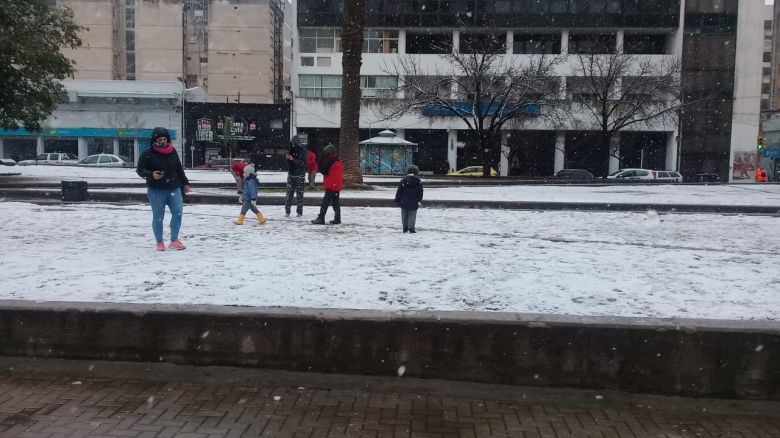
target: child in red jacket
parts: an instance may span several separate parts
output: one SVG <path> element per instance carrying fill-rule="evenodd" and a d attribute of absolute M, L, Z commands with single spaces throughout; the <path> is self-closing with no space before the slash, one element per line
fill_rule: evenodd
<path fill-rule="evenodd" d="M 334 214 L 334 218 L 329 224 L 341 224 L 341 213 L 339 201 L 340 192 L 343 188 L 343 169 L 342 162 L 338 159 L 335 146 L 329 144 L 323 150 L 323 156 L 318 167 L 320 171 L 324 176 L 323 188 L 325 192 L 318 217 L 310 222 L 314 224 L 325 224 L 325 217 L 329 205 L 333 205 Z"/>

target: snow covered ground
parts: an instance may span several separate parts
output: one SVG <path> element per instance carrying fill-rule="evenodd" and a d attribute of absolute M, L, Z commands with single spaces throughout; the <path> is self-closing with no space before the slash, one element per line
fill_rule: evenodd
<path fill-rule="evenodd" d="M 512 201 L 569 202 L 682 204 L 747 205 L 780 206 L 780 185 L 733 184 L 708 186 L 696 185 L 624 185 L 602 186 L 565 186 L 537 185 L 507 186 L 469 186 L 440 188 L 428 187 L 425 192 L 425 197 L 430 200 L 479 200 Z M 58 182 L 65 179 L 79 179 L 94 183 L 115 183 L 142 184 L 142 180 L 136 176 L 134 169 L 110 168 L 89 168 L 74 166 L 16 166 L 6 168 L 21 172 L 23 176 L 51 182 Z M 232 190 L 197 187 L 197 183 L 224 183 L 231 188 L 235 182 L 229 172 L 202 170 L 188 170 L 187 175 L 196 187 L 195 193 L 235 194 Z M 370 191 L 345 191 L 341 196 L 349 198 L 394 198 L 395 188 L 378 187 Z M 286 172 L 259 172 L 261 182 L 286 182 Z M 398 177 L 365 177 L 366 182 L 399 181 Z M 122 191 L 146 191 L 140 187 L 136 189 L 123 188 Z M 283 196 L 279 191 L 263 194 Z M 317 175 L 320 183 L 323 176 Z M 322 196 L 319 191 L 316 196 Z"/>
<path fill-rule="evenodd" d="M 241 227 L 231 224 L 239 206 L 187 205 L 181 239 L 189 246 L 185 251 L 154 252 L 150 227 L 151 215 L 147 206 L 118 206 L 103 204 L 48 206 L 14 202 L 0 202 L 0 219 L 4 224 L 0 239 L 0 299 L 159 303 L 175 303 L 377 309 L 467 310 L 564 314 L 776 320 L 780 317 L 780 271 L 775 258 L 780 242 L 776 217 L 692 215 L 433 209 L 420 210 L 417 235 L 401 234 L 399 209 L 344 208 L 341 226 L 316 226 L 309 223 L 316 210 L 307 207 L 304 219 L 283 218 L 283 207 L 266 208 L 268 222 L 261 226 L 251 221 Z"/>

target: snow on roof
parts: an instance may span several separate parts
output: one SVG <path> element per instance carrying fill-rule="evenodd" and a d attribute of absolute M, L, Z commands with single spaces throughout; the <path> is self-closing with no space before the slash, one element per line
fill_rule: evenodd
<path fill-rule="evenodd" d="M 397 137 L 393 131 L 385 130 L 380 132 L 378 136 L 360 142 L 361 145 L 387 145 L 410 146 L 415 146 L 418 144 Z"/>
<path fill-rule="evenodd" d="M 183 84 L 176 81 L 137 81 L 115 80 L 63 80 L 62 82 L 69 94 L 74 92 L 77 96 L 84 97 L 145 97 L 168 98 L 180 98 L 183 90 Z"/>

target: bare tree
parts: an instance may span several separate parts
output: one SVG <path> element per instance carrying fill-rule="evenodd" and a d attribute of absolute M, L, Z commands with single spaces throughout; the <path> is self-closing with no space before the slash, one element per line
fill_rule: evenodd
<path fill-rule="evenodd" d="M 363 180 L 360 170 L 359 133 L 360 104 L 361 100 L 360 79 L 360 71 L 362 64 L 363 31 L 365 20 L 365 0 L 350 0 L 344 2 L 344 10 L 342 30 L 342 44 L 343 48 L 342 69 L 343 73 L 341 99 L 341 118 L 339 138 L 339 148 L 344 167 L 344 176 L 345 182 L 353 184 L 362 184 Z"/>
<path fill-rule="evenodd" d="M 609 151 L 610 155 L 622 161 L 619 138 L 616 134 L 632 126 L 677 125 L 681 106 L 681 66 L 678 58 L 665 58 L 660 61 L 649 56 L 617 53 L 611 54 L 577 54 L 574 77 L 568 78 L 567 87 L 571 96 L 572 114 L 584 115 L 587 120 L 577 120 L 574 124 L 599 129 L 601 146 Z"/>
<path fill-rule="evenodd" d="M 454 49 L 441 56 L 452 69 L 444 71 L 440 68 L 431 71 L 425 70 L 415 57 L 403 58 L 392 66 L 384 68 L 387 73 L 397 75 L 399 98 L 387 103 L 381 115 L 384 120 L 396 119 L 407 114 L 421 114 L 431 117 L 458 117 L 476 137 L 481 150 L 484 176 L 488 176 L 494 160 L 500 156 L 502 131 L 510 126 L 519 127 L 523 121 L 540 116 L 552 116 L 559 103 L 560 83 L 554 71 L 561 57 L 546 55 L 533 55 L 519 60 L 505 56 L 504 42 L 494 43 L 485 46 L 466 48 L 465 52 Z"/>

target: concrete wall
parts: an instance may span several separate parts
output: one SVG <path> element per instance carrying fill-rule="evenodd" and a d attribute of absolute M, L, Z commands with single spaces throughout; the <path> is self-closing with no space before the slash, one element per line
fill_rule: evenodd
<path fill-rule="evenodd" d="M 77 24 L 89 28 L 79 34 L 83 45 L 77 49 L 62 49 L 63 54 L 76 62 L 75 79 L 113 79 L 113 8 L 110 0 L 90 0 L 84 1 L 73 0 L 65 2 L 65 6 L 71 8 L 74 14 L 74 20 Z"/>
<path fill-rule="evenodd" d="M 136 43 L 136 80 L 158 80 L 175 81 L 183 75 L 183 46 L 182 3 L 169 0 L 137 0 L 137 12 L 135 32 Z"/>
<path fill-rule="evenodd" d="M 170 362 L 203 365 L 226 365 L 354 374 L 398 375 L 403 365 L 403 376 L 524 385 L 613 389 L 635 392 L 697 396 L 780 400 L 780 322 L 665 320 L 464 312 L 389 312 L 283 308 L 239 308 L 210 306 L 5 302 L 0 302 L 0 355 Z"/>
<path fill-rule="evenodd" d="M 213 1 L 210 6 L 208 36 L 209 41 L 208 64 L 208 95 L 217 102 L 236 102 L 240 92 L 240 103 L 273 103 L 273 57 L 272 44 L 273 22 L 268 2 L 231 2 Z"/>

